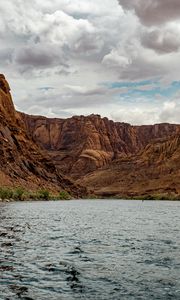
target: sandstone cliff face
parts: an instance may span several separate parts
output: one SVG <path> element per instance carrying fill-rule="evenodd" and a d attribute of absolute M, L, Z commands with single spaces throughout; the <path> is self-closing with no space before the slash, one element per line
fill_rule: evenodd
<path fill-rule="evenodd" d="M 26 133 L 24 123 L 17 112 L 16 112 L 11 98 L 9 86 L 4 76 L 0 74 L 0 158 L 1 156 L 0 165 L 0 185 L 15 186 L 21 186 L 26 187 L 29 189 L 35 189 L 44 187 L 56 191 L 64 189 L 71 193 L 74 196 L 78 197 L 86 193 L 86 189 L 76 185 L 57 170 L 47 153 L 41 150 L 38 145 L 33 142 Z"/>
<path fill-rule="evenodd" d="M 128 156 L 130 154 L 136 153 L 145 146 L 152 140 L 158 138 L 163 138 L 175 134 L 180 126 L 171 124 L 160 124 L 149 126 L 131 126 L 130 124 L 114 122 L 109 120 L 106 118 L 102 118 L 98 115 L 91 115 L 87 117 L 82 116 L 65 119 L 50 119 L 38 116 L 31 116 L 24 114 L 19 114 L 25 123 L 27 131 L 29 134 L 42 148 L 47 150 L 56 166 L 60 168 L 64 173 L 69 175 L 76 179 L 97 169 L 106 165 L 112 161 L 119 158 Z"/>
<path fill-rule="evenodd" d="M 81 182 L 93 190 L 96 195 L 111 196 L 118 195 L 123 197 L 124 196 L 155 195 L 167 195 L 175 197 L 180 197 L 180 132 L 174 136 L 164 139 L 157 140 L 148 144 L 145 148 L 135 155 L 132 155 L 128 157 L 116 160 L 105 167 L 81 178 Z"/>

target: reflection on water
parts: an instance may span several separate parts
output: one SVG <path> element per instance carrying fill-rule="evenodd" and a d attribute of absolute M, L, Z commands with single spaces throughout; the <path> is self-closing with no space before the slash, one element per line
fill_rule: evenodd
<path fill-rule="evenodd" d="M 79 201 L 56 202 L 0 203 L 0 210 L 0 299 L 4 300 L 29 299 L 53 300 L 57 299 L 111 299 L 144 299 L 180 299 L 180 237 L 179 233 L 180 227 L 179 213 L 180 207 L 180 202 L 130 201 L 115 201 L 111 200 L 87 201 Z"/>

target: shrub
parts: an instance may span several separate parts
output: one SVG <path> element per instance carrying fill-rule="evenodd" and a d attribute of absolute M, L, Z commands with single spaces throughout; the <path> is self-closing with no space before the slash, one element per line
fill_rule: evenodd
<path fill-rule="evenodd" d="M 1 187 L 0 190 L 0 198 L 3 200 L 8 199 L 12 199 L 13 197 L 13 191 L 10 189 L 5 187 Z"/>
<path fill-rule="evenodd" d="M 26 199 L 29 200 L 37 200 L 39 198 L 39 194 L 35 192 L 30 191 L 26 193 Z"/>
<path fill-rule="evenodd" d="M 40 190 L 39 189 L 37 196 L 38 194 L 38 197 L 39 199 L 48 200 L 50 199 L 50 194 L 48 190 L 44 189 Z"/>
<path fill-rule="evenodd" d="M 24 196 L 23 198 L 25 191 L 23 188 L 19 187 L 17 188 L 16 188 L 14 192 L 13 197 L 15 200 L 23 200 Z"/>
<path fill-rule="evenodd" d="M 70 194 L 66 191 L 62 190 L 63 191 L 60 191 L 58 196 L 59 200 L 70 200 L 71 198 Z"/>

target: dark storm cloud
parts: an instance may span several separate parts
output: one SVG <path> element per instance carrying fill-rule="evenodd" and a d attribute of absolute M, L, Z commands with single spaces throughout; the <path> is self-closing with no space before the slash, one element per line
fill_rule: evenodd
<path fill-rule="evenodd" d="M 65 56 L 57 47 L 53 47 L 49 45 L 42 45 L 44 44 L 36 46 L 36 45 L 29 47 L 24 47 L 20 49 L 18 49 L 13 58 L 15 63 L 20 66 L 23 71 L 27 69 L 43 69 L 51 67 L 60 66 L 58 67 L 63 66 L 65 69 L 69 67 L 67 63 L 65 63 Z"/>
<path fill-rule="evenodd" d="M 180 19 L 180 1 L 178 0 L 118 0 L 121 6 L 125 9 L 130 10 L 134 10 L 135 13 L 142 23 L 147 26 L 155 25 L 159 25 L 167 22 L 175 20 Z"/>
<path fill-rule="evenodd" d="M 18 53 L 16 58 L 16 62 L 20 64 L 25 65 L 36 67 L 44 67 L 51 66 L 55 60 L 55 59 L 52 54 L 47 52 L 42 49 L 43 50 L 37 49 L 32 49 L 27 48 L 23 49 Z"/>
<path fill-rule="evenodd" d="M 161 30 L 157 29 L 149 32 L 144 32 L 141 37 L 141 42 L 143 46 L 154 50 L 155 51 L 162 54 L 164 53 L 164 54 L 172 52 L 176 52 L 179 50 L 180 46 L 179 32 L 172 31 L 165 29 L 166 30 Z"/>

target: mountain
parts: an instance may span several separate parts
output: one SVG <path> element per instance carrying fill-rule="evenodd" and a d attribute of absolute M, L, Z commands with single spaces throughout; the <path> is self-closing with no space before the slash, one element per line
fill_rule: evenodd
<path fill-rule="evenodd" d="M 76 116 L 66 119 L 52 119 L 39 116 L 32 116 L 20 113 L 20 115 L 25 125 L 31 139 L 32 139 L 43 149 L 47 151 L 55 165 L 65 174 L 67 174 L 74 179 L 78 179 L 87 174 L 109 164 L 113 161 L 121 158 L 125 158 L 132 154 L 137 153 L 153 140 L 159 138 L 165 138 L 177 133 L 180 127 L 180 125 L 166 124 L 161 124 L 142 126 L 131 126 L 130 124 L 124 123 L 114 122 L 106 118 L 102 118 L 98 115 L 82 116 Z"/>
<path fill-rule="evenodd" d="M 86 189 L 75 184 L 75 183 L 60 172 L 53 163 L 47 152 L 43 151 L 28 135 L 25 128 L 24 123 L 20 117 L 19 113 L 16 112 L 13 104 L 10 92 L 10 87 L 3 74 L 0 74 L 0 154 L 1 158 L 0 163 L 0 186 L 21 186 L 30 189 L 48 188 L 49 190 L 56 191 L 66 190 L 73 196 L 80 197 L 86 194 Z"/>

